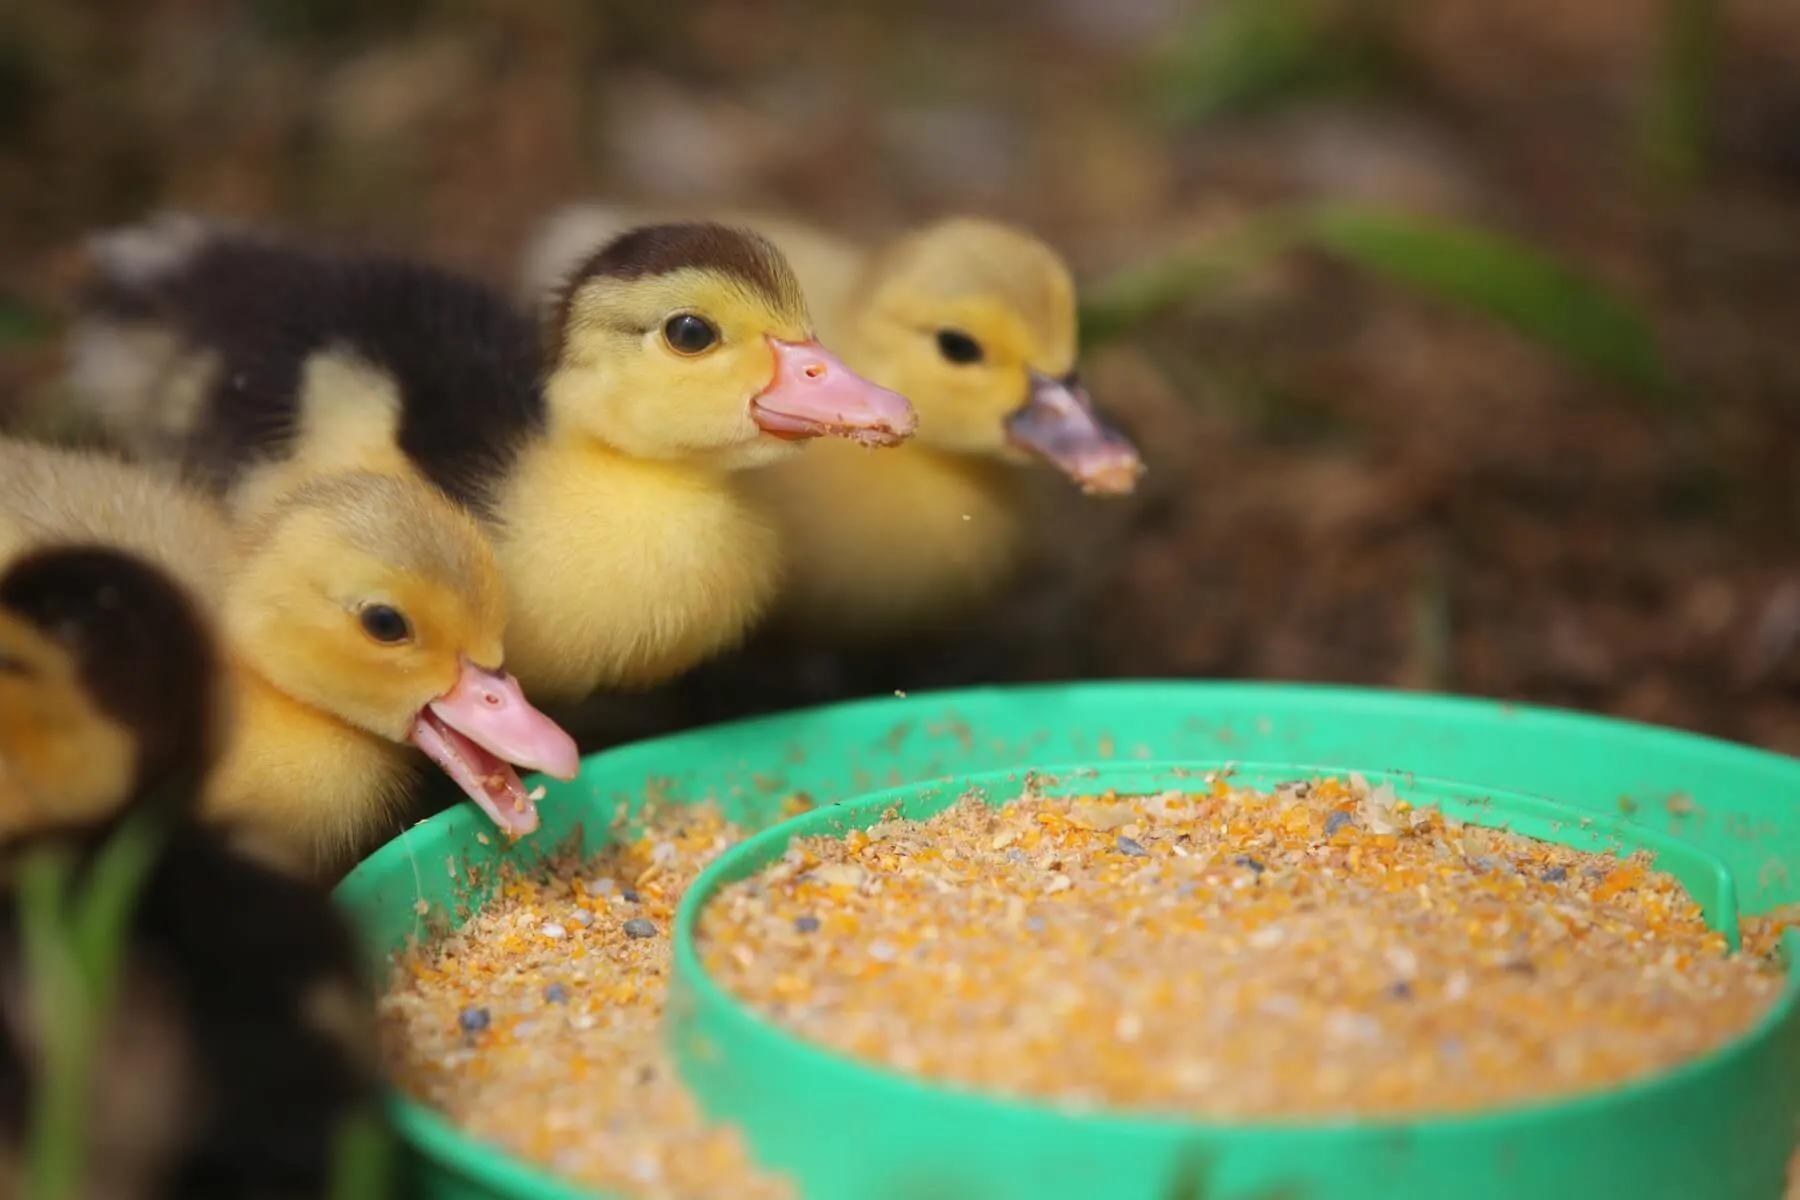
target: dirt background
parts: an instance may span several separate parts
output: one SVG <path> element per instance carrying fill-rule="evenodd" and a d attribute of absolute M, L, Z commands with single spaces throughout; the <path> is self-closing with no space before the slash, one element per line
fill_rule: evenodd
<path fill-rule="evenodd" d="M 1456 690 L 1626 714 L 1800 752 L 1800 3 L 1746 0 L 1730 5 L 1719 47 L 1712 162 L 1688 191 L 1652 187 L 1635 152 L 1637 122 L 1656 75 L 1658 23 L 1680 0 L 1349 0 L 1328 6 L 1329 50 L 1281 101 L 1203 120 L 1171 117 L 1168 55 L 1216 5 L 1155 0 L 869 0 L 852 6 L 784 0 L 585 1 L 17 0 L 0 11 L 0 394 L 19 423 L 42 418 L 82 232 L 174 204 L 407 249 L 509 283 L 533 222 L 575 196 L 776 206 L 873 235 L 957 209 L 1016 219 L 1063 247 L 1085 282 L 1167 254 L 1280 202 L 1331 196 L 1474 220 L 1535 241 L 1604 280 L 1648 312 L 1693 401 L 1675 410 L 1593 381 L 1505 330 L 1321 259 L 1295 257 L 1238 289 L 1150 321 L 1084 363 L 1094 396 L 1145 445 L 1152 473 L 1129 502 L 1086 502 L 1045 481 L 1055 540 L 1046 568 L 966 638 L 847 671 L 791 662 L 784 684 L 738 670 L 735 690 L 695 685 L 629 708 L 646 728 L 826 695 L 966 681 L 1132 675 L 1306 679 Z"/>

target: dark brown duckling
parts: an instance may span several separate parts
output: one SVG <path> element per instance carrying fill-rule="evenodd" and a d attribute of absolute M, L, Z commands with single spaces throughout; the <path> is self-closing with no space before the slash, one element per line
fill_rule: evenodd
<path fill-rule="evenodd" d="M 372 1010 L 352 935 L 324 892 L 267 865 L 239 839 L 197 820 L 198 797 L 224 735 L 220 654 L 191 597 L 164 572 L 133 556 L 105 548 L 67 546 L 37 550 L 0 576 L 0 812 L 11 834 L 0 850 L 0 1174 L 20 1169 L 40 1080 L 44 1041 L 25 974 L 17 880 L 29 852 L 58 847 L 73 856 L 76 887 L 124 821 L 147 818 L 158 828 L 158 846 L 128 923 L 118 999 L 99 1053 L 87 1111 L 89 1177 L 80 1194 L 119 1200 L 170 1197 L 322 1197 L 329 1194 L 339 1132 L 352 1120 L 380 1121 Z M 23 1194 L 18 1180 L 0 1177 L 0 1194 Z"/>

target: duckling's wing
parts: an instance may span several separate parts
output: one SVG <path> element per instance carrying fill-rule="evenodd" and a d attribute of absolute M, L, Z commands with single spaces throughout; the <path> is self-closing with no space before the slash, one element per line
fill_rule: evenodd
<path fill-rule="evenodd" d="M 322 371 L 328 380 L 376 378 L 387 386 L 361 386 L 349 403 L 385 406 L 388 436 L 426 476 L 460 500 L 477 503 L 484 486 L 505 469 L 523 436 L 543 423 L 535 329 L 506 299 L 478 282 L 397 258 L 326 250 L 228 225 L 167 218 L 99 236 L 92 241 L 93 277 L 74 347 L 70 389 L 89 417 L 125 434 L 136 447 L 172 442 L 186 468 L 219 490 L 228 490 L 256 464 L 308 454 L 307 440 L 335 438 L 339 423 L 314 416 L 346 401 L 329 382 L 330 403 L 315 405 L 308 383 L 322 358 L 367 369 Z M 342 452 L 322 454 L 342 467 Z"/>
<path fill-rule="evenodd" d="M 243 228 L 173 212 L 91 236 L 86 244 L 89 274 L 69 340 L 68 393 L 72 406 L 116 441 L 140 457 L 177 462 L 191 458 L 198 442 L 209 435 L 215 408 L 228 407 L 250 445 L 263 452 L 277 451 L 292 419 L 281 402 L 294 391 L 298 360 L 318 335 L 308 318 L 320 309 L 304 292 L 309 273 L 292 269 L 289 256 L 264 247 Z M 229 407 L 216 400 L 222 392 L 235 396 Z"/>

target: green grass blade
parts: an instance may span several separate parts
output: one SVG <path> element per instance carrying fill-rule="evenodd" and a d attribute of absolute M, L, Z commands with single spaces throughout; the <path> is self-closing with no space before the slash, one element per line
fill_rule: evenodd
<path fill-rule="evenodd" d="M 387 1125 L 377 1109 L 358 1111 L 343 1124 L 336 1140 L 332 1185 L 329 1195 L 332 1200 L 381 1200 L 391 1194 L 393 1185 L 394 1145 Z"/>
<path fill-rule="evenodd" d="M 110 1016 L 129 923 L 138 895 L 160 851 L 162 839 L 156 812 L 140 810 L 126 820 L 103 847 L 90 871 L 74 921 L 74 945 L 100 1020 Z"/>
<path fill-rule="evenodd" d="M 26 970 L 46 1050 L 45 1076 L 32 1116 L 29 1168 L 34 1196 L 47 1200 L 73 1200 L 83 1193 L 82 1176 L 87 1157 L 85 1125 L 87 1090 L 99 1038 L 108 1025 L 113 1011 L 130 914 L 160 845 L 155 813 L 140 813 L 124 823 L 91 864 L 79 895 L 70 895 L 75 869 L 69 852 L 49 846 L 30 853 L 20 867 L 19 897 Z"/>
<path fill-rule="evenodd" d="M 29 854 L 20 865 L 18 891 L 24 957 L 34 1016 L 39 1023 L 45 1051 L 45 1076 L 33 1110 L 28 1143 L 30 1194 L 40 1200 L 74 1200 L 81 1195 L 85 1154 L 84 1103 L 93 1030 L 89 1005 L 78 962 L 64 923 L 66 892 L 73 867 L 67 855 L 50 847 Z"/>
<path fill-rule="evenodd" d="M 1674 401 L 1678 394 L 1647 320 L 1597 283 L 1540 251 L 1495 233 L 1426 218 L 1350 205 L 1327 204 L 1311 209 L 1302 222 L 1305 241 L 1345 261 L 1423 293 L 1491 317 L 1581 369 L 1661 401 Z"/>

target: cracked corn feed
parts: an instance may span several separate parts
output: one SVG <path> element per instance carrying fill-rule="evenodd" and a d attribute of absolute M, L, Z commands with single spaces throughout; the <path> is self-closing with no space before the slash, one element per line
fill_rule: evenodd
<path fill-rule="evenodd" d="M 627 837 L 586 861 L 573 853 L 528 876 L 504 874 L 500 894 L 458 931 L 404 960 L 380 1006 L 385 1059 L 399 1087 L 464 1130 L 573 1180 L 642 1200 L 719 1196 L 756 1200 L 793 1196 L 788 1185 L 755 1169 L 736 1131 L 707 1124 L 664 1053 L 660 1028 L 670 963 L 670 933 L 679 897 L 705 865 L 743 835 L 708 807 L 665 809 L 645 819 L 642 836 Z"/>
<path fill-rule="evenodd" d="M 1533 1100 L 1618 1083 L 1702 1054 L 1750 1027 L 1777 997 L 1783 981 L 1764 960 L 1730 955 L 1680 885 L 1642 858 L 1587 853 L 1457 822 L 1352 778 L 1250 792 L 1218 781 L 1194 794 L 1021 799 L 997 809 L 970 796 L 927 822 L 892 819 L 841 838 L 803 838 L 764 873 L 724 889 L 701 916 L 701 951 L 706 967 L 730 991 L 788 1029 L 847 1054 L 929 1078 L 1087 1107 L 1152 1109 L 1231 1119 L 1442 1112 Z"/>

